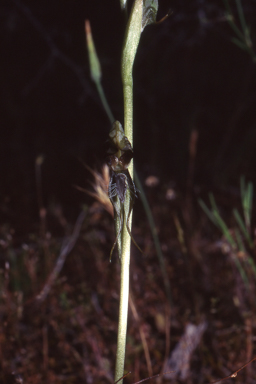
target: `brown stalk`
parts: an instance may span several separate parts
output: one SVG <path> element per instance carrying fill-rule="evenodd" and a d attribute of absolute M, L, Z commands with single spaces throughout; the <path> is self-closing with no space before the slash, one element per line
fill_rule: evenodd
<path fill-rule="evenodd" d="M 66 238 L 63 243 L 61 251 L 54 268 L 49 277 L 48 280 L 43 288 L 36 298 L 37 301 L 42 302 L 44 301 L 49 293 L 51 288 L 58 276 L 63 266 L 66 259 L 67 255 L 71 252 L 75 245 L 81 230 L 82 224 L 85 218 L 86 213 L 83 210 L 78 217 L 78 218 L 75 225 L 73 233 L 70 238 Z"/>
<path fill-rule="evenodd" d="M 221 379 L 219 379 L 215 381 L 208 383 L 210 384 L 214 384 L 224 381 L 228 379 L 237 377 L 237 374 L 246 367 L 254 361 L 256 360 L 256 357 L 255 357 L 252 359 L 237 370 L 235 371 L 231 374 Z"/>
<path fill-rule="evenodd" d="M 142 343 L 144 351 L 149 376 L 152 376 L 153 374 L 152 366 L 150 357 L 149 350 L 146 338 L 143 329 L 142 325 L 139 325 L 139 330 L 140 336 Z M 136 308 L 133 300 L 131 294 L 129 296 L 129 304 L 133 315 L 136 322 L 139 323 L 140 323 L 140 319 Z"/>

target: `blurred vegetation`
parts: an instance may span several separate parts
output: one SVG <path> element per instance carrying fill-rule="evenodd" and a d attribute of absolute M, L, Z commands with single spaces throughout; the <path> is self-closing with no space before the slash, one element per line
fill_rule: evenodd
<path fill-rule="evenodd" d="M 173 305 L 170 309 L 159 264 L 141 204 L 137 202 L 133 229 L 136 240 L 144 252 L 142 256 L 134 247 L 131 262 L 131 285 L 133 302 L 130 315 L 126 368 L 133 373 L 124 380 L 132 383 L 153 373 L 159 373 L 184 334 L 187 324 L 206 324 L 206 329 L 193 353 L 189 354 L 189 367 L 187 383 L 207 383 L 230 374 L 255 356 L 255 204 L 253 192 L 255 186 L 256 111 L 255 28 L 256 12 L 254 0 L 206 1 L 173 0 L 171 6 L 173 13 L 165 22 L 145 30 L 136 59 L 134 73 L 136 82 L 134 115 L 136 124 L 134 143 L 136 166 L 153 215 L 172 290 Z M 122 122 L 122 91 L 119 65 L 125 22 L 118 2 L 99 0 L 70 3 L 57 1 L 4 0 L 0 6 L 1 61 L 0 66 L 1 95 L 0 114 L 2 132 L 0 144 L 0 330 L 0 383 L 47 384 L 105 383 L 113 381 L 118 306 L 119 264 L 114 261 L 110 266 L 108 256 L 114 239 L 111 212 L 93 197 L 81 193 L 81 188 L 89 189 L 87 179 L 93 178 L 83 164 L 93 168 L 103 164 L 105 152 L 104 142 L 99 146 L 98 138 L 108 134 L 110 125 L 90 75 L 88 58 L 85 52 L 84 20 L 90 20 L 103 73 L 102 82 L 106 96 L 116 118 Z M 255 383 L 256 370 L 254 362 L 238 374 L 236 383 Z M 159 19 L 165 15 L 170 7 L 169 0 L 159 1 Z M 181 371 L 170 382 L 181 383 Z M 83 218 L 82 226 L 77 225 L 81 214 Z M 35 161 L 44 158 L 40 166 Z M 207 199 L 210 191 L 210 206 Z"/>
<path fill-rule="evenodd" d="M 90 76 L 88 58 L 84 49 L 84 20 L 89 19 L 95 32 L 95 41 L 104 75 L 102 80 L 105 93 L 115 117 L 122 122 L 122 90 L 119 64 L 125 23 L 119 7 L 115 3 L 79 1 L 74 5 L 60 3 L 56 0 L 50 6 L 41 1 L 36 3 L 18 0 L 1 3 L 1 90 L 1 125 L 3 129 L 0 146 L 1 160 L 1 170 L 6 176 L 0 191 L 3 197 L 9 196 L 25 208 L 25 212 L 35 213 L 36 203 L 32 209 L 30 203 L 34 196 L 33 162 L 40 153 L 45 155 L 44 171 L 49 182 L 44 184 L 46 199 L 57 198 L 68 204 L 71 210 L 70 201 L 82 202 L 83 197 L 72 189 L 72 184 L 83 184 L 84 171 L 75 159 L 82 158 L 90 167 L 103 159 L 104 151 L 98 144 L 99 133 L 107 138 L 110 126 Z M 253 0 L 243 0 L 243 14 L 246 26 L 241 25 L 241 17 L 235 1 L 228 1 L 229 9 L 220 1 L 177 1 L 171 3 L 173 14 L 163 23 L 145 30 L 136 59 L 134 73 L 137 86 L 135 93 L 136 108 L 134 112 L 137 126 L 134 147 L 138 171 L 145 177 L 154 171 L 167 181 L 174 180 L 182 188 L 186 185 L 189 157 L 188 147 L 191 135 L 195 129 L 198 133 L 194 178 L 195 182 L 209 186 L 227 185 L 238 183 L 240 175 L 244 174 L 255 184 L 255 174 L 254 170 L 256 137 L 255 118 L 255 64 L 248 53 L 232 43 L 232 38 L 241 39 L 243 35 L 252 50 L 255 44 L 255 9 Z M 169 1 L 159 1 L 159 19 L 164 16 L 170 7 Z M 237 37 L 230 23 L 240 31 Z M 18 182 L 22 193 L 12 186 Z M 145 148 L 139 154 L 137 148 Z M 103 34 L 103 25 L 107 32 Z"/>

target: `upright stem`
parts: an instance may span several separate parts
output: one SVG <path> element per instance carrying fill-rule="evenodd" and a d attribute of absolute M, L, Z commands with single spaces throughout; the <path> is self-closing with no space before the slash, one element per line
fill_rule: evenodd
<path fill-rule="evenodd" d="M 158 6 L 157 0 L 153 3 L 149 3 L 150 12 L 151 18 L 149 17 L 142 23 L 143 6 L 143 0 L 135 0 L 128 23 L 125 37 L 121 63 L 124 99 L 124 132 L 130 143 L 133 144 L 133 81 L 132 74 L 133 64 L 142 29 L 143 23 L 143 28 L 148 24 L 155 21 L 155 17 Z M 124 367 L 128 309 L 129 287 L 130 242 L 130 237 L 124 224 L 122 233 L 121 250 L 121 277 L 120 300 L 118 332 L 117 352 L 115 376 L 115 381 L 118 381 L 123 375 Z M 101 83 L 101 69 L 94 45 L 89 21 L 86 21 L 85 26 L 89 56 L 91 76 L 96 85 L 104 107 L 111 123 L 113 125 L 114 119 L 106 99 Z M 135 179 L 141 193 L 143 203 L 150 225 L 157 253 L 159 259 L 167 293 L 170 301 L 171 301 L 170 287 L 164 265 L 164 261 L 152 214 L 143 189 L 135 172 L 133 172 L 133 163 L 132 160 L 128 169 L 133 180 L 133 173 L 135 173 Z M 127 198 L 125 202 L 124 213 L 129 211 L 129 201 Z M 127 0 L 120 0 L 121 7 L 125 8 Z M 131 228 L 132 215 L 130 215 L 130 221 L 129 225 Z M 152 8 L 155 8 L 155 14 L 152 14 Z"/>
<path fill-rule="evenodd" d="M 130 15 L 127 26 L 122 55 L 121 66 L 122 77 L 124 97 L 124 132 L 132 146 L 133 144 L 133 85 L 132 72 L 134 60 L 139 42 L 141 33 L 142 18 L 143 4 L 143 0 L 135 0 Z M 118 338 L 117 343 L 117 352 L 115 374 L 115 382 L 123 376 L 124 372 L 125 352 L 127 327 L 128 307 L 129 287 L 129 277 L 130 255 L 131 238 L 127 230 L 126 225 L 123 225 L 122 234 L 122 246 L 121 269 L 120 305 L 119 310 Z M 130 198 L 127 193 L 125 200 L 125 212 L 129 212 Z M 132 180 L 133 178 L 133 162 L 130 163 L 129 170 Z M 132 215 L 131 213 L 129 225 L 131 228 L 132 220 Z M 122 384 L 122 379 L 119 383 Z"/>
<path fill-rule="evenodd" d="M 135 184 L 138 188 L 140 192 L 140 197 L 144 207 L 150 227 L 155 247 L 159 262 L 167 296 L 169 301 L 169 303 L 172 307 L 172 299 L 170 282 L 168 276 L 165 263 L 164 256 L 162 252 L 160 242 L 158 236 L 155 222 L 148 202 L 142 185 L 135 169 L 134 172 L 134 176 Z"/>
<path fill-rule="evenodd" d="M 116 360 L 115 375 L 115 382 L 123 376 L 124 372 L 125 353 L 126 339 L 127 327 L 128 309 L 129 287 L 129 276 L 130 254 L 130 239 L 123 235 L 123 241 L 125 238 L 125 243 L 123 243 L 122 249 L 121 272 L 120 302 L 119 311 L 118 333 L 117 346 Z M 122 383 L 122 380 L 119 382 Z"/>

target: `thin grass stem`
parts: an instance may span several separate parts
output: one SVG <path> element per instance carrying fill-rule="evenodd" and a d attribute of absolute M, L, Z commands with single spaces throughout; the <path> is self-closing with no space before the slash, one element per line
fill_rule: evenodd
<path fill-rule="evenodd" d="M 144 209 L 146 213 L 148 222 L 149 222 L 150 228 L 155 246 L 156 251 L 164 282 L 165 289 L 170 305 L 172 305 L 172 301 L 171 288 L 167 272 L 166 271 L 166 267 L 158 235 L 157 236 L 157 231 L 154 219 L 147 199 L 141 183 L 136 171 L 135 169 L 134 171 L 134 177 L 135 183 L 140 191 L 142 203 L 143 203 Z"/>
<path fill-rule="evenodd" d="M 111 110 L 110 111 L 109 105 L 106 98 L 103 88 L 100 81 L 99 81 L 95 83 L 100 97 L 101 101 L 111 123 L 111 125 L 113 124 L 115 120 Z"/>
<path fill-rule="evenodd" d="M 236 4 L 239 17 L 242 28 L 244 35 L 245 37 L 248 32 L 248 29 L 244 15 L 244 13 L 241 2 L 240 0 L 236 0 Z"/>

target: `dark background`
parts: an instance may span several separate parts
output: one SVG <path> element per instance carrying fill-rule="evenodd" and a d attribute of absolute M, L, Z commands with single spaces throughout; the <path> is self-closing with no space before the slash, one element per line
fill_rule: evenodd
<path fill-rule="evenodd" d="M 100 166 L 104 160 L 104 146 L 110 126 L 94 85 L 90 78 L 84 31 L 84 20 L 89 19 L 103 74 L 102 82 L 108 100 L 115 117 L 123 123 L 123 102 L 120 72 L 120 60 L 125 21 L 118 0 L 34 1 L 22 0 L 2 0 L 0 7 L 1 52 L 0 69 L 1 92 L 0 115 L 1 132 L 0 149 L 0 199 L 2 220 L 19 221 L 22 216 L 22 226 L 37 216 L 35 172 L 35 161 L 38 155 L 45 155 L 42 168 L 44 203 L 59 202 L 71 217 L 75 217 L 81 204 L 90 198 L 76 189 L 74 185 L 86 187 L 91 176 L 80 160 L 91 167 Z M 172 16 L 161 24 L 147 27 L 142 35 L 134 67 L 134 140 L 135 162 L 142 180 L 153 173 L 160 178 L 162 184 L 172 182 L 182 190 L 187 184 L 189 161 L 188 150 L 191 131 L 198 130 L 198 140 L 193 185 L 202 185 L 211 188 L 237 185 L 242 174 L 252 181 L 256 181 L 255 163 L 256 157 L 256 68 L 250 56 L 231 42 L 234 33 L 224 19 L 225 9 L 223 1 L 160 0 L 158 20 L 165 15 L 170 7 L 173 11 Z M 255 43 L 256 1 L 243 1 L 246 20 L 251 29 L 252 39 Z"/>

